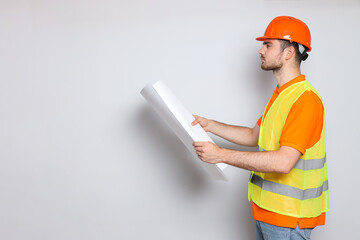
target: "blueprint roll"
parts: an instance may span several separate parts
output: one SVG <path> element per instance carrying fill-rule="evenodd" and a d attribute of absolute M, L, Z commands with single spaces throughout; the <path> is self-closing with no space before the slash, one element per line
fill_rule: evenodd
<path fill-rule="evenodd" d="M 144 97 L 160 116 L 174 132 L 197 160 L 199 160 L 196 154 L 196 152 L 193 146 L 193 142 L 197 141 L 206 142 L 213 142 L 209 135 L 204 131 L 200 124 L 193 126 L 191 124 L 195 119 L 193 115 L 189 112 L 175 96 L 160 80 L 154 84 L 147 84 L 141 91 L 142 96 Z M 228 181 L 223 172 L 223 171 L 227 165 L 222 163 L 211 164 L 200 161 L 204 167 L 215 179 Z"/>

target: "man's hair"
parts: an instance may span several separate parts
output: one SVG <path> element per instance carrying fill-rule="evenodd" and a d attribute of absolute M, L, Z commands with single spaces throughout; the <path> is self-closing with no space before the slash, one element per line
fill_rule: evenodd
<path fill-rule="evenodd" d="M 299 50 L 299 46 L 298 43 L 294 42 L 290 43 L 290 41 L 281 39 L 279 39 L 281 46 L 282 51 L 283 51 L 287 48 L 291 46 L 293 46 L 295 50 L 295 60 L 299 65 L 300 66 L 302 59 L 302 58 L 301 54 Z"/>

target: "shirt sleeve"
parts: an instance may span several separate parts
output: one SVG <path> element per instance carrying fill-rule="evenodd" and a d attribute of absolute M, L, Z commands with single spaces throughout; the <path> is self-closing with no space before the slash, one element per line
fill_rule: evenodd
<path fill-rule="evenodd" d="M 324 108 L 322 102 L 318 96 L 314 92 L 310 91 L 304 92 L 293 105 L 289 113 L 284 126 L 279 142 L 281 146 L 288 146 L 296 149 L 304 154 L 307 149 L 311 148 L 314 144 L 318 142 L 321 136 L 323 125 L 323 118 Z"/>
<path fill-rule="evenodd" d="M 258 119 L 257 124 L 259 127 L 260 127 L 262 119 L 263 116 L 262 116 Z"/>

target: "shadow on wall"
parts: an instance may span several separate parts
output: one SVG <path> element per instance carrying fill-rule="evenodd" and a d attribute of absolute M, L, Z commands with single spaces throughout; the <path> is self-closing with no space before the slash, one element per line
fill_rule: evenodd
<path fill-rule="evenodd" d="M 153 167 L 162 169 L 159 172 L 163 174 L 164 180 L 169 181 L 173 181 L 173 184 L 180 188 L 186 188 L 182 190 L 189 191 L 189 194 L 199 194 L 212 184 L 210 178 L 197 160 L 191 154 L 182 142 L 149 105 L 148 105 L 141 108 L 136 117 L 136 123 L 148 148 L 155 149 L 159 153 L 154 152 L 154 156 L 149 155 L 146 161 L 153 161 Z"/>
<path fill-rule="evenodd" d="M 247 191 L 247 185 L 250 173 L 249 172 L 244 175 L 239 175 L 235 178 L 231 180 L 235 182 L 238 186 L 233 188 L 233 195 L 234 201 L 232 205 L 233 207 L 233 213 L 229 212 L 233 217 L 233 221 L 239 225 L 236 229 L 236 235 L 240 236 L 242 237 L 238 239 L 256 239 L 255 232 L 255 221 L 252 215 L 252 202 L 249 202 L 247 196 L 248 192 Z"/>
<path fill-rule="evenodd" d="M 137 132 L 142 135 L 139 137 L 142 138 L 147 147 L 152 150 L 145 160 L 147 167 L 151 160 L 151 167 L 157 169 L 158 174 L 162 174 L 163 179 L 172 187 L 184 193 L 189 197 L 183 198 L 189 201 L 195 198 L 202 199 L 204 195 L 210 195 L 209 190 L 215 188 L 227 197 L 220 197 L 228 207 L 224 209 L 225 219 L 232 224 L 218 231 L 230 231 L 229 236 L 240 236 L 244 239 L 255 239 L 255 230 L 254 222 L 251 211 L 251 205 L 247 200 L 247 183 L 250 172 L 233 168 L 226 170 L 229 180 L 225 185 L 212 179 L 198 162 L 193 157 L 175 134 L 150 106 L 145 103 L 142 107 L 138 109 L 135 116 L 134 123 L 138 128 Z M 223 147 L 234 148 L 251 151 L 256 151 L 256 148 L 243 147 L 226 142 L 223 142 Z"/>

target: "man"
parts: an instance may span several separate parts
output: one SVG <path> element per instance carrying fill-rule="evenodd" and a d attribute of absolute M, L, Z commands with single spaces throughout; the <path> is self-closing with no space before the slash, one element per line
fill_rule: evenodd
<path fill-rule="evenodd" d="M 265 32 L 264 36 L 255 39 L 264 43 L 259 51 L 262 70 L 272 70 L 278 84 L 263 114 L 253 128 L 234 126 L 196 116 L 193 125 L 200 124 L 205 130 L 237 144 L 248 146 L 259 146 L 259 152 L 251 152 L 239 151 L 221 148 L 211 142 L 194 142 L 194 146 L 199 159 L 209 163 L 224 163 L 252 171 L 249 186 L 248 197 L 252 200 L 253 216 L 256 221 L 256 239 L 310 239 L 311 230 L 317 226 L 325 224 L 325 214 L 329 209 L 329 201 L 327 175 L 327 167 L 325 159 L 326 127 L 323 103 L 318 92 L 314 89 L 300 72 L 300 65 L 308 56 L 307 52 L 311 52 L 311 41 L 310 32 L 306 24 L 296 18 L 285 16 L 281 16 L 272 20 Z"/>

